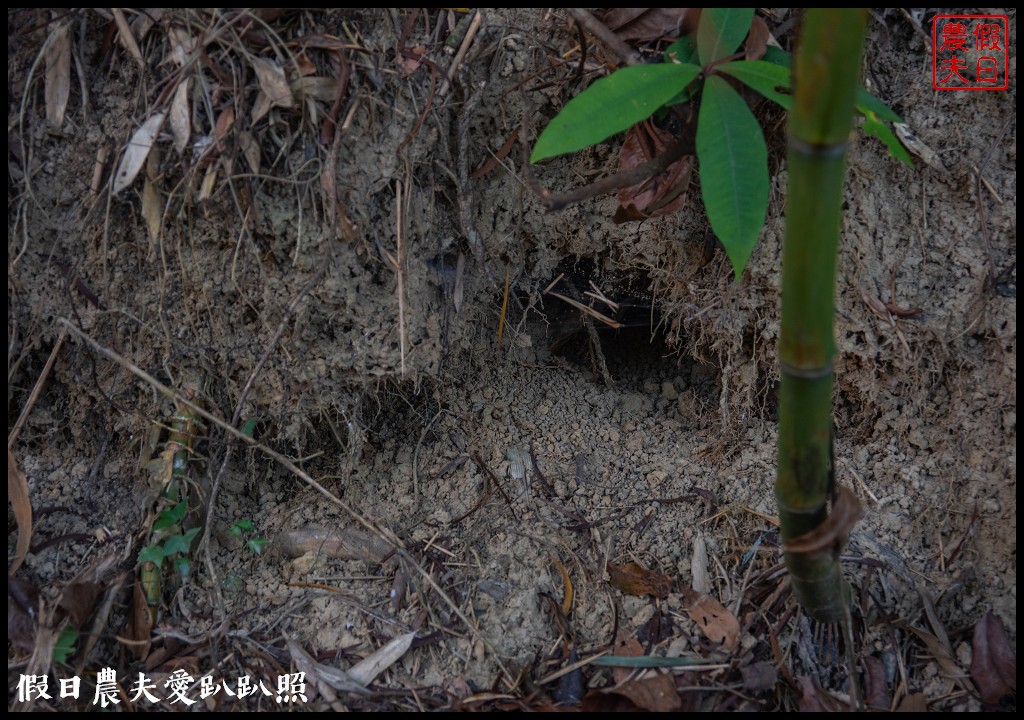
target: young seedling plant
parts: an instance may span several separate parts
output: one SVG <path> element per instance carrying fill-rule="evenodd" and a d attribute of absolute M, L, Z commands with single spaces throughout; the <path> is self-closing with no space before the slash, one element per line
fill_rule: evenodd
<path fill-rule="evenodd" d="M 789 111 L 792 107 L 791 55 L 768 45 L 761 60 L 746 60 L 738 50 L 749 33 L 754 17 L 754 8 L 703 8 L 695 35 L 681 38 L 666 49 L 662 63 L 627 66 L 594 83 L 568 103 L 541 133 L 530 156 L 531 163 L 579 150 L 602 141 L 649 118 L 665 108 L 700 99 L 695 142 L 702 197 L 711 228 L 724 246 L 738 280 L 754 248 L 765 220 L 769 193 L 767 148 L 760 124 L 730 80 L 738 81 Z M 883 140 L 893 156 L 910 165 L 910 159 L 885 121 L 900 122 L 899 117 L 862 87 L 857 93 L 856 108 L 865 117 L 864 131 Z"/>
<path fill-rule="evenodd" d="M 152 525 L 151 544 L 141 549 L 138 560 L 141 566 L 141 580 L 150 606 L 154 608 L 159 605 L 160 595 L 160 577 L 164 561 L 170 561 L 174 569 L 184 582 L 188 579 L 191 569 L 191 561 L 189 555 L 192 544 L 200 531 L 198 527 L 181 532 L 181 524 L 188 512 L 188 500 L 184 499 L 172 507 L 160 511 Z"/>
<path fill-rule="evenodd" d="M 267 542 L 266 538 L 256 536 L 253 522 L 249 519 L 242 519 L 233 523 L 230 527 L 229 532 L 230 536 L 235 538 L 240 541 L 244 541 L 246 548 L 254 555 L 260 555 Z"/>
<path fill-rule="evenodd" d="M 188 475 L 188 467 L 194 456 L 194 443 L 204 430 L 199 418 L 188 408 L 180 407 L 170 422 L 170 432 L 163 450 L 158 457 L 140 463 L 152 473 L 150 487 L 155 496 L 151 501 L 155 512 L 149 531 L 149 543 L 140 550 L 138 558 L 140 584 L 150 610 L 151 621 L 155 623 L 158 615 L 162 592 L 161 578 L 165 561 L 169 562 L 183 583 L 187 582 L 192 568 L 190 553 L 194 542 L 200 531 L 199 526 L 184 530 L 189 512 L 190 481 Z M 153 449 L 158 441 L 162 424 L 155 424 L 151 437 Z"/>

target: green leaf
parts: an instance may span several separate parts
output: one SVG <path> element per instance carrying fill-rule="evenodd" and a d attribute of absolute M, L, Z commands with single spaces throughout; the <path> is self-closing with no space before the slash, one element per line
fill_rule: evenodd
<path fill-rule="evenodd" d="M 161 531 L 181 522 L 187 512 L 188 506 L 188 500 L 183 500 L 172 508 L 161 511 L 153 524 L 153 531 Z"/>
<path fill-rule="evenodd" d="M 244 519 L 234 522 L 230 529 L 230 534 L 234 537 L 240 538 L 244 534 L 250 534 L 255 532 L 254 523 L 249 519 Z"/>
<path fill-rule="evenodd" d="M 682 37 L 670 45 L 664 52 L 664 62 L 669 63 L 696 64 L 696 47 L 694 37 L 691 35 Z M 698 88 L 692 84 L 684 88 L 665 103 L 665 108 L 689 101 L 696 93 Z"/>
<path fill-rule="evenodd" d="M 703 8 L 697 33 L 697 47 L 701 64 L 705 66 L 735 52 L 749 32 L 754 12 L 754 8 Z"/>
<path fill-rule="evenodd" d="M 149 562 L 153 563 L 158 569 L 161 565 L 166 556 L 164 548 L 156 545 L 152 545 L 143 548 L 140 552 L 137 560 L 141 564 Z"/>
<path fill-rule="evenodd" d="M 724 246 L 738 280 L 755 246 L 765 219 L 769 189 L 767 165 L 767 151 L 762 131 L 757 121 L 739 94 L 722 77 L 710 76 L 705 83 L 698 122 L 696 145 L 704 204 L 712 228 Z"/>
<path fill-rule="evenodd" d="M 169 537 L 164 543 L 163 548 L 166 555 L 179 554 L 187 554 L 194 539 L 199 532 L 199 528 L 193 528 L 185 533 Z"/>
<path fill-rule="evenodd" d="M 862 129 L 865 135 L 877 138 L 887 146 L 889 154 L 909 167 L 913 167 L 913 162 L 909 154 L 894 134 L 888 125 L 880 120 L 876 114 L 869 110 L 864 112 L 864 121 Z"/>
<path fill-rule="evenodd" d="M 892 110 L 880 100 L 863 87 L 858 87 L 855 101 L 857 110 L 866 116 L 869 110 L 874 113 L 881 119 L 893 122 L 903 122 L 899 115 Z"/>
<path fill-rule="evenodd" d="M 258 537 L 252 537 L 247 542 L 247 546 L 250 551 L 256 555 L 260 555 L 264 546 L 268 542 L 266 538 Z"/>
<path fill-rule="evenodd" d="M 735 61 L 718 66 L 715 70 L 734 77 L 764 96 L 788 110 L 792 108 L 792 77 L 789 69 L 769 62 L 759 61 Z"/>
<path fill-rule="evenodd" d="M 182 556 L 175 559 L 173 566 L 175 570 L 182 579 L 183 582 L 187 582 L 192 566 L 191 561 L 186 557 Z"/>
<path fill-rule="evenodd" d="M 683 36 L 668 46 L 664 52 L 664 63 L 670 63 L 695 64 L 696 60 L 696 46 L 692 36 Z"/>
<path fill-rule="evenodd" d="M 660 107 L 696 78 L 701 69 L 695 65 L 680 64 L 656 64 L 622 68 L 606 78 L 600 79 L 567 103 L 563 109 L 547 126 L 537 141 L 530 159 L 532 163 L 562 154 L 576 151 L 602 141 L 649 117 Z"/>
<path fill-rule="evenodd" d="M 767 45 L 762 60 L 772 64 L 787 68 L 791 68 L 792 64 L 792 54 L 772 45 Z"/>
<path fill-rule="evenodd" d="M 62 664 L 66 664 L 67 660 L 75 651 L 75 646 L 79 637 L 79 632 L 70 626 L 65 626 L 53 648 L 53 660 Z"/>
<path fill-rule="evenodd" d="M 251 418 L 244 424 L 240 431 L 245 437 L 252 438 L 257 422 L 257 418 Z"/>

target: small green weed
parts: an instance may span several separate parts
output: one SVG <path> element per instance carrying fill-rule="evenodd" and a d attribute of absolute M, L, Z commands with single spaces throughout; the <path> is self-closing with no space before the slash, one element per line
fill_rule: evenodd
<path fill-rule="evenodd" d="M 66 664 L 69 658 L 74 654 L 79 636 L 79 632 L 71 626 L 65 626 L 61 632 L 53 649 L 53 661 L 62 664 Z"/>
<path fill-rule="evenodd" d="M 201 528 L 194 528 L 181 533 L 180 524 L 188 511 L 188 502 L 186 498 L 171 508 L 161 510 L 153 524 L 152 533 L 153 543 L 143 548 L 139 553 L 138 560 L 141 566 L 141 580 L 149 603 L 153 608 L 160 604 L 160 577 L 164 560 L 170 560 L 174 569 L 180 576 L 183 583 L 187 581 L 191 571 L 190 549 Z"/>
<path fill-rule="evenodd" d="M 237 521 L 230 526 L 229 533 L 231 536 L 244 541 L 247 548 L 250 552 L 256 555 L 260 555 L 267 542 L 266 538 L 256 536 L 253 522 L 248 519 L 243 519 Z"/>

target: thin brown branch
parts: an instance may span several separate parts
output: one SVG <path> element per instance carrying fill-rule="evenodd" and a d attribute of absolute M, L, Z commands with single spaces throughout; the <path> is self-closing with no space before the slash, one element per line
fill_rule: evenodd
<path fill-rule="evenodd" d="M 351 76 L 351 69 L 343 49 L 336 49 L 335 54 L 338 66 L 337 70 L 338 74 L 337 88 L 334 101 L 322 123 L 320 137 L 321 144 L 326 145 L 334 139 L 337 123 L 345 96 L 347 92 L 349 80 Z"/>
<path fill-rule="evenodd" d="M 567 8 L 568 14 L 588 32 L 600 41 L 605 48 L 614 54 L 626 65 L 638 65 L 643 63 L 642 59 L 638 52 L 627 44 L 612 31 L 584 8 Z"/>

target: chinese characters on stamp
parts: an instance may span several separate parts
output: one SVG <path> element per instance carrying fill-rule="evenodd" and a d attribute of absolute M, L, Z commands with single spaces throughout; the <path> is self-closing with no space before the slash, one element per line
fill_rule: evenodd
<path fill-rule="evenodd" d="M 938 90 L 1004 90 L 1008 89 L 1009 31 L 1007 15 L 936 15 L 933 20 L 932 33 L 933 87 Z"/>

